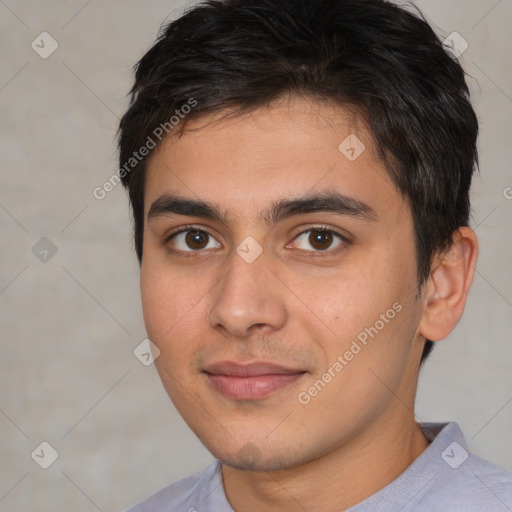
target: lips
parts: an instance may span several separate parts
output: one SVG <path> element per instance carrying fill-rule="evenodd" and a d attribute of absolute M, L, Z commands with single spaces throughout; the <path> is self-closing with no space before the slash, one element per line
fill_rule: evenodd
<path fill-rule="evenodd" d="M 210 365 L 204 371 L 210 383 L 216 391 L 226 396 L 237 399 L 250 400 L 260 399 L 289 386 L 304 376 L 307 372 L 303 370 L 289 368 L 265 362 L 256 362 L 244 365 L 229 361 L 225 361 Z"/>
<path fill-rule="evenodd" d="M 303 373 L 303 370 L 293 369 L 288 368 L 270 363 L 258 362 L 243 365 L 235 362 L 225 361 L 208 366 L 205 370 L 208 373 L 214 375 L 220 375 L 240 377 L 246 377 L 268 375 L 288 375 L 292 374 Z"/>

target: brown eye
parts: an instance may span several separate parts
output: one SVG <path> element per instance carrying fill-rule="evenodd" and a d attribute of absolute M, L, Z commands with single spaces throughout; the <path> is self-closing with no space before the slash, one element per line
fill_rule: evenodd
<path fill-rule="evenodd" d="M 308 240 L 312 247 L 318 250 L 324 250 L 329 248 L 332 243 L 334 238 L 332 233 L 328 231 L 312 230 L 308 238 Z"/>
<path fill-rule="evenodd" d="M 208 234 L 202 231 L 197 230 L 193 231 L 188 231 L 185 237 L 185 244 L 192 249 L 197 250 L 205 248 L 208 243 Z"/>
<path fill-rule="evenodd" d="M 183 229 L 183 230 L 175 233 L 168 239 L 168 243 L 173 250 L 179 252 L 198 252 L 204 249 L 220 248 L 222 246 L 209 233 L 203 230 L 195 229 Z"/>
<path fill-rule="evenodd" d="M 300 233 L 293 242 L 293 244 L 296 248 L 313 253 L 318 252 L 326 251 L 330 249 L 332 253 L 339 246 L 343 246 L 347 241 L 343 236 L 333 230 L 320 228 L 313 228 Z"/>

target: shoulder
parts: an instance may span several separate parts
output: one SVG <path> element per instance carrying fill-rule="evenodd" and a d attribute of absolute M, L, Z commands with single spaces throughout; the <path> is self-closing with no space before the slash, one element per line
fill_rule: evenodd
<path fill-rule="evenodd" d="M 387 510 L 406 512 L 451 512 L 512 511 L 512 473 L 471 453 L 461 430 L 455 422 L 448 423 L 422 423 L 420 426 L 425 436 L 430 442 L 429 447 L 396 479 L 387 486 L 349 510 L 353 512 L 365 512 Z"/>
<path fill-rule="evenodd" d="M 210 465 L 203 472 L 192 475 L 175 482 L 158 491 L 137 504 L 126 510 L 126 512 L 169 512 L 177 510 L 181 510 L 184 512 L 193 512 L 200 502 L 207 500 L 215 500 L 215 491 L 219 489 L 223 489 L 220 471 L 220 464 L 216 460 Z"/>
<path fill-rule="evenodd" d="M 442 458 L 442 463 L 437 462 L 435 484 L 432 490 L 434 495 L 438 493 L 439 503 L 447 510 L 461 511 L 478 510 L 512 510 L 512 472 L 489 461 L 485 460 L 470 452 L 459 428 L 455 423 L 450 423 L 442 431 L 432 444 L 432 453 L 437 461 Z"/>
<path fill-rule="evenodd" d="M 436 501 L 436 507 L 431 510 L 449 510 L 455 512 L 481 511 L 486 510 L 505 511 L 512 510 L 512 473 L 503 468 L 469 453 L 468 459 L 460 467 L 442 476 L 443 483 L 439 485 L 439 494 Z M 434 496 L 438 493 L 434 491 Z"/>
<path fill-rule="evenodd" d="M 496 465 L 471 453 L 468 458 L 468 463 L 465 468 L 467 476 L 467 482 L 468 492 L 470 492 L 470 483 L 473 490 L 477 489 L 484 494 L 490 494 L 507 504 L 507 506 L 512 507 L 512 473 L 506 469 Z"/>

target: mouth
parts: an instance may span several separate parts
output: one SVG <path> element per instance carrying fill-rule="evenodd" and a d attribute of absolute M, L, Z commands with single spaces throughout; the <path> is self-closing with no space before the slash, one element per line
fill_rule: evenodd
<path fill-rule="evenodd" d="M 207 367 L 204 371 L 211 386 L 218 392 L 231 398 L 246 400 L 252 400 L 261 399 L 271 394 L 288 387 L 303 377 L 308 371 L 298 369 L 294 369 L 263 362 L 256 362 L 249 364 L 241 364 L 230 361 L 224 361 Z"/>

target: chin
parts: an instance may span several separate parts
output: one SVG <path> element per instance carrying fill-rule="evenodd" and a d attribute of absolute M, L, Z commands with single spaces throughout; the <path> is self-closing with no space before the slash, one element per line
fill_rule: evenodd
<path fill-rule="evenodd" d="M 254 442 L 248 442 L 235 452 L 228 453 L 225 449 L 213 450 L 208 447 L 211 453 L 223 464 L 239 470 L 255 472 L 266 472 L 277 471 L 291 468 L 306 462 L 304 453 L 296 453 L 292 450 L 282 446 L 281 447 L 281 452 L 270 446 L 260 448 Z M 285 448 L 285 452 L 282 451 Z"/>

